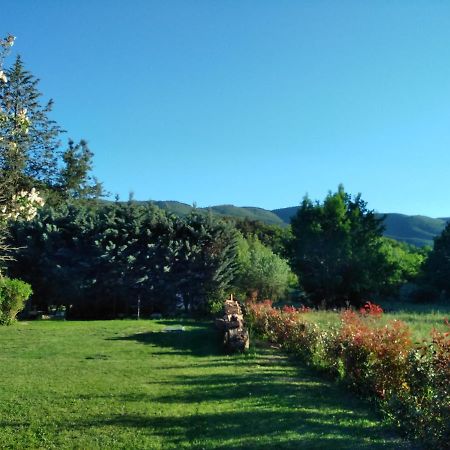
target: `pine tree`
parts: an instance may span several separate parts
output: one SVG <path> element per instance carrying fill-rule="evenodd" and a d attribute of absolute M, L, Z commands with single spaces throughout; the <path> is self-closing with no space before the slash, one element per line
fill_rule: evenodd
<path fill-rule="evenodd" d="M 57 185 L 57 189 L 64 198 L 75 198 L 82 199 L 97 198 L 104 195 L 102 184 L 94 177 L 90 175 L 93 168 L 93 161 L 92 163 L 93 154 L 89 148 L 86 141 L 82 140 L 77 144 L 69 139 L 68 147 L 62 155 L 64 165 L 60 172 Z"/>
<path fill-rule="evenodd" d="M 18 56 L 12 67 L 6 71 L 7 84 L 0 81 L 0 109 L 6 119 L 0 121 L 0 179 L 9 180 L 8 186 L 15 186 L 12 190 L 36 188 L 45 192 L 52 205 L 71 198 L 95 198 L 104 195 L 101 183 L 91 175 L 93 153 L 88 147 L 86 141 L 82 140 L 77 144 L 69 140 L 67 149 L 62 151 L 61 136 L 65 132 L 50 116 L 53 106 L 53 99 L 42 103 L 42 94 L 38 89 L 39 81 L 25 68 L 21 58 Z"/>
<path fill-rule="evenodd" d="M 50 187 L 54 185 L 58 176 L 58 162 L 60 155 L 60 137 L 63 131 L 55 121 L 49 118 L 53 105 L 52 99 L 41 105 L 41 94 L 38 89 L 39 80 L 26 70 L 20 57 L 18 57 L 10 69 L 6 71 L 8 82 L 0 84 L 0 105 L 3 112 L 9 119 L 2 122 L 0 133 L 4 142 L 9 142 L 8 146 L 2 146 L 0 156 L 0 171 L 3 176 L 14 178 L 16 183 L 25 188 L 46 186 Z M 21 126 L 23 130 L 17 130 Z"/>

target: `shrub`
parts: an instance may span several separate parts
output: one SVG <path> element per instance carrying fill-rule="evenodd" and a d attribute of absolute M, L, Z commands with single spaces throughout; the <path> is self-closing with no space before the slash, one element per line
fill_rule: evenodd
<path fill-rule="evenodd" d="M 450 437 L 450 334 L 433 330 L 431 342 L 425 342 L 419 347 L 410 352 L 407 365 L 407 382 L 391 398 L 387 405 L 387 411 L 393 421 L 424 442 L 431 448 L 442 449 L 447 448 Z"/>
<path fill-rule="evenodd" d="M 15 320 L 16 316 L 23 308 L 26 301 L 31 296 L 32 292 L 31 286 L 29 284 L 17 279 L 11 279 L 3 277 L 0 280 L 0 325 L 9 325 Z"/>
<path fill-rule="evenodd" d="M 349 310 L 342 313 L 342 325 L 339 336 L 340 352 L 337 356 L 341 359 L 348 379 L 361 390 L 366 390 L 383 399 L 392 392 L 396 391 L 406 382 L 406 362 L 412 347 L 410 331 L 406 324 L 400 321 L 391 321 L 383 326 L 377 325 L 376 321 L 370 318 L 370 314 L 365 311 L 363 316 Z M 373 307 L 376 317 L 380 314 L 378 309 Z"/>
<path fill-rule="evenodd" d="M 287 306 L 281 310 L 272 307 L 272 303 L 268 300 L 262 303 L 251 303 L 247 304 L 248 318 L 247 322 L 253 330 L 299 356 L 305 362 L 339 377 L 348 382 L 361 393 L 378 399 L 387 416 L 411 436 L 421 440 L 427 448 L 447 449 L 450 436 L 450 332 L 445 333 L 433 331 L 430 342 L 425 342 L 419 346 L 413 346 L 409 327 L 399 320 L 379 321 L 382 311 L 380 307 L 369 302 L 358 312 L 347 310 L 341 313 L 341 324 L 339 328 L 322 329 L 305 316 L 308 309 L 298 309 Z"/>

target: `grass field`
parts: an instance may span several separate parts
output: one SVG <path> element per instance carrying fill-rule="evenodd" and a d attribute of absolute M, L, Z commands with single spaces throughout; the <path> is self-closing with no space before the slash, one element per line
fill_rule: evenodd
<path fill-rule="evenodd" d="M 222 354 L 215 330 L 207 323 L 184 322 L 186 331 L 179 333 L 162 333 L 164 328 L 177 322 L 133 321 L 125 320 L 104 322 L 20 322 L 10 327 L 0 327 L 0 447 L 17 448 L 137 449 L 141 448 L 254 449 L 286 448 L 299 449 L 389 449 L 406 447 L 379 420 L 368 404 L 363 403 L 337 384 L 323 380 L 305 368 L 294 364 L 273 349 L 257 345 L 247 356 L 227 356 Z"/>
<path fill-rule="evenodd" d="M 380 325 L 390 320 L 401 320 L 410 326 L 413 339 L 416 342 L 430 339 L 430 334 L 433 328 L 439 331 L 448 331 L 448 325 L 445 324 L 444 320 L 450 317 L 450 305 L 446 306 L 441 304 L 429 305 L 420 305 L 414 304 L 408 305 L 404 303 L 391 303 L 383 307 L 389 306 L 389 312 L 383 314 L 377 321 Z M 304 315 L 304 318 L 325 327 L 338 325 L 340 321 L 339 314 L 332 311 L 320 311 L 314 310 Z"/>

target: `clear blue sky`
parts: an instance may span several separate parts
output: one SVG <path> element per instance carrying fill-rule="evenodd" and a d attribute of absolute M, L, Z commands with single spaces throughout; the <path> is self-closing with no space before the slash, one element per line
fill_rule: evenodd
<path fill-rule="evenodd" d="M 306 192 L 314 199 L 321 199 L 342 181 L 349 193 L 361 192 L 369 207 L 381 212 L 450 216 L 450 1 L 398 1 L 168 0 L 90 1 L 24 0 L 1 4 L 0 33 L 17 35 L 13 56 L 19 51 L 29 69 L 42 80 L 40 86 L 45 96 L 55 99 L 54 116 L 73 139 L 86 138 L 95 154 L 95 172 L 109 190 L 125 199 L 132 190 L 137 199 L 177 200 L 202 206 L 227 203 L 273 208 L 297 205 Z"/>

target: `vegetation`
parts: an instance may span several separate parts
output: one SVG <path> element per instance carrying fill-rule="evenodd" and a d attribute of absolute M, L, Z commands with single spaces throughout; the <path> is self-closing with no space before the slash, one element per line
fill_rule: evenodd
<path fill-rule="evenodd" d="M 256 449 L 269 448 L 297 448 L 336 449 L 361 448 L 382 449 L 403 448 L 402 443 L 379 419 L 366 404 L 335 383 L 319 379 L 307 367 L 295 365 L 272 349 L 258 346 L 247 355 L 229 357 L 221 353 L 216 332 L 209 324 L 187 321 L 181 323 L 187 331 L 180 333 L 162 333 L 165 327 L 180 324 L 173 321 L 60 322 L 56 321 L 21 322 L 11 327 L 0 328 L 1 355 L 0 374 L 2 385 L 0 393 L 0 441 L 5 448 L 173 449 L 226 448 Z"/>
<path fill-rule="evenodd" d="M 406 243 L 393 240 L 389 238 L 383 238 L 381 250 L 385 257 L 390 269 L 386 276 L 384 288 L 381 290 L 383 294 L 398 294 L 398 289 L 407 283 L 416 281 L 421 273 L 422 267 L 428 256 L 429 250 L 427 247 L 417 247 Z"/>
<path fill-rule="evenodd" d="M 354 389 L 366 396 L 376 398 L 388 416 L 408 434 L 421 440 L 427 447 L 443 449 L 448 448 L 448 438 L 450 431 L 450 397 L 448 391 L 448 381 L 450 377 L 450 336 L 448 332 L 432 331 L 430 340 L 417 346 L 413 345 L 410 328 L 404 323 L 397 320 L 378 321 L 383 312 L 380 307 L 368 302 L 359 312 L 344 310 L 340 315 L 340 323 L 336 326 L 321 326 L 312 319 L 306 320 L 310 310 L 303 308 L 299 310 L 286 306 L 281 310 L 272 308 L 271 301 L 261 303 L 250 303 L 248 307 L 251 326 L 255 331 L 299 357 L 304 361 L 345 381 Z"/>
<path fill-rule="evenodd" d="M 181 300 L 185 309 L 194 312 L 206 312 L 213 306 L 212 302 L 223 299 L 234 278 L 236 254 L 236 231 L 228 224 L 209 216 L 193 215 L 183 218 L 168 215 L 161 210 L 150 205 L 124 204 L 103 204 L 75 202 L 69 205 L 44 209 L 32 222 L 17 222 L 12 226 L 11 231 L 14 246 L 21 247 L 17 252 L 15 261 L 10 264 L 10 273 L 31 283 L 34 289 L 33 305 L 45 311 L 51 305 L 66 305 L 70 317 L 97 318 L 109 318 L 136 313 L 139 298 L 144 315 L 154 312 L 173 312 Z"/>
<path fill-rule="evenodd" d="M 239 240 L 237 258 L 238 269 L 234 284 L 244 296 L 244 298 L 249 297 L 260 300 L 269 298 L 275 300 L 286 297 L 289 286 L 296 286 L 297 282 L 295 275 L 291 271 L 288 262 L 277 255 L 269 248 L 263 245 L 256 236 L 251 236 L 246 239 L 242 237 Z"/>
<path fill-rule="evenodd" d="M 433 245 L 433 239 L 440 234 L 448 222 L 448 218 L 434 218 L 418 215 L 411 216 L 395 213 L 390 213 L 386 214 L 374 214 L 378 218 L 383 218 L 385 227 L 384 234 L 385 237 L 419 247 L 428 247 Z M 297 213 L 300 207 L 296 206 L 286 208 L 272 210 L 284 223 L 289 224 L 291 220 Z"/>
<path fill-rule="evenodd" d="M 30 285 L 20 280 L 15 279 L 11 279 L 4 277 L 0 277 L 0 325 L 9 325 L 16 319 L 16 315 L 23 309 L 25 302 L 32 295 L 32 290 Z"/>
<path fill-rule="evenodd" d="M 61 146 L 62 128 L 51 118 L 52 100 L 42 104 L 37 80 L 18 58 L 9 70 L 2 65 L 15 38 L 0 39 L 0 262 L 0 325 L 11 324 L 33 291 L 28 307 L 44 312 L 61 305 L 70 318 L 107 319 L 158 312 L 204 315 L 218 311 L 226 295 L 233 291 L 252 300 L 248 308 L 253 329 L 314 367 L 326 371 L 368 397 L 377 400 L 391 420 L 434 449 L 448 446 L 449 416 L 450 343 L 447 320 L 440 314 L 421 316 L 409 312 L 397 313 L 395 321 L 367 299 L 375 295 L 391 307 L 393 298 L 447 302 L 450 289 L 450 226 L 445 219 L 374 214 L 360 197 L 347 194 L 342 186 L 318 203 L 305 197 L 300 207 L 274 211 L 229 205 L 198 208 L 176 202 L 99 201 L 104 192 L 101 183 L 92 175 L 93 155 L 86 141 L 70 142 L 64 151 Z M 26 323 L 0 330 L 0 338 L 4 338 L 0 376 L 9 383 L 0 393 L 1 441 L 5 447 L 163 448 L 265 448 L 269 445 L 296 448 L 326 440 L 324 447 L 348 448 L 356 445 L 391 448 L 400 442 L 385 435 L 381 426 L 367 438 L 367 428 L 376 423 L 358 403 L 340 392 L 340 388 L 323 382 L 300 384 L 296 370 L 309 380 L 309 371 L 288 365 L 287 359 L 261 347 L 250 354 L 231 358 L 218 354 L 213 332 L 208 326 L 186 322 L 187 333 L 161 333 L 164 323 L 122 321 L 107 323 Z M 315 312 L 307 307 L 274 309 L 270 301 L 255 303 L 261 299 L 284 300 L 293 288 L 310 304 L 329 309 Z M 348 309 L 337 314 L 330 308 L 365 305 L 358 312 Z M 423 246 L 442 230 L 432 249 Z M 347 405 L 362 415 L 351 416 Z M 51 419 L 43 424 L 43 411 Z M 290 226 L 286 223 L 295 211 Z"/>
<path fill-rule="evenodd" d="M 435 290 L 435 296 L 442 294 L 446 297 L 450 291 L 450 222 L 443 231 L 442 234 L 435 239 L 434 246 L 424 266 L 422 284 L 430 287 Z"/>
<path fill-rule="evenodd" d="M 367 210 L 366 204 L 359 195 L 353 198 L 345 192 L 342 185 L 335 194 L 329 193 L 323 203 L 315 203 L 305 197 L 297 214 L 292 221 L 292 232 L 294 237 L 291 250 L 292 267 L 299 278 L 303 288 L 314 304 L 321 304 L 329 306 L 344 305 L 348 302 L 354 305 L 361 304 L 367 295 L 380 289 L 391 269 L 389 262 L 382 250 L 382 221 L 376 218 L 372 211 Z"/>

